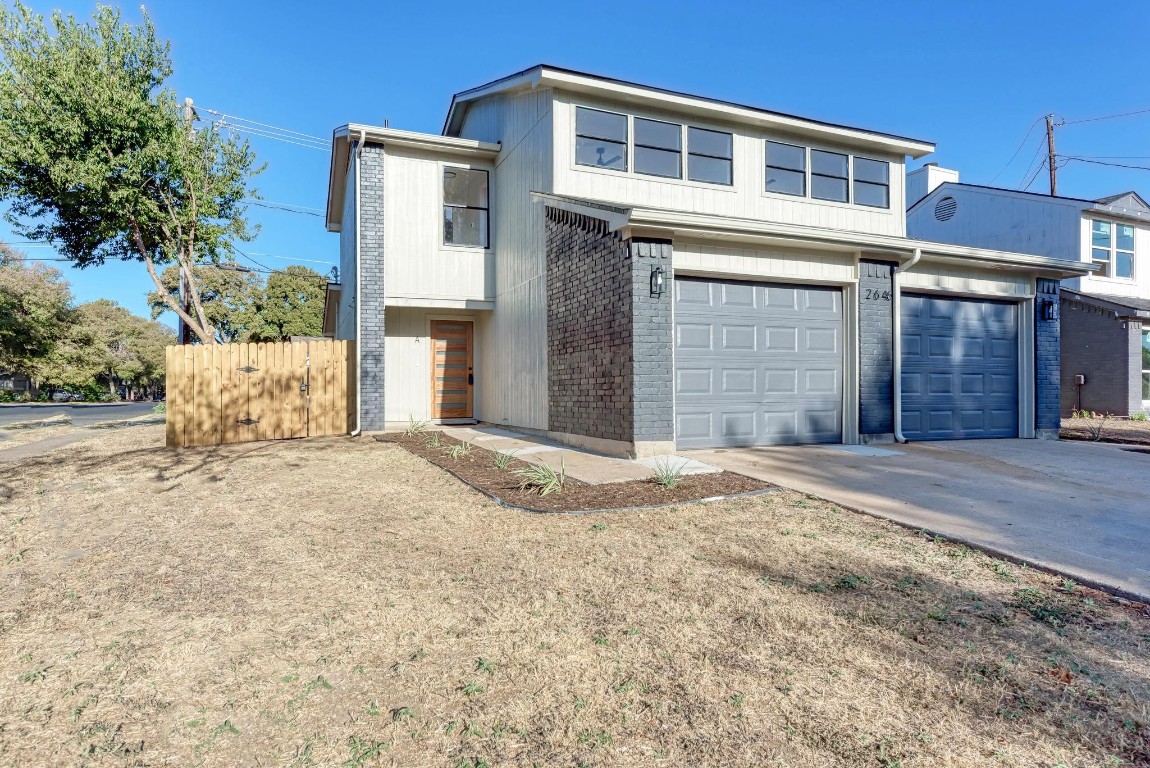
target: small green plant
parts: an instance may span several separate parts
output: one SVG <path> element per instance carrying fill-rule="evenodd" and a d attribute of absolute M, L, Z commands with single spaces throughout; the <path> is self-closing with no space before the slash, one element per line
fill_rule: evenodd
<path fill-rule="evenodd" d="M 494 466 L 498 469 L 503 470 L 507 469 L 514 457 L 515 450 L 510 452 L 496 452 L 494 459 Z"/>
<path fill-rule="evenodd" d="M 471 444 L 468 442 L 460 442 L 446 449 L 447 454 L 454 459 L 459 459 L 467 455 L 471 449 Z"/>
<path fill-rule="evenodd" d="M 1086 421 L 1085 427 L 1091 440 L 1096 442 L 1101 441 L 1105 424 L 1113 415 L 1105 412 L 1105 414 L 1086 410 L 1076 410 L 1072 411 L 1072 418 Z"/>
<path fill-rule="evenodd" d="M 152 408 L 152 413 L 157 414 L 166 414 L 166 402 L 161 402 L 156 405 Z"/>
<path fill-rule="evenodd" d="M 1054 626 L 1059 626 L 1064 624 L 1071 618 L 1072 610 L 1065 600 L 1047 594 L 1037 587 L 1025 587 L 1014 591 L 1013 595 L 1016 601 L 1016 605 L 1025 610 L 1034 620 Z"/>
<path fill-rule="evenodd" d="M 835 585 L 840 589 L 857 589 L 863 585 L 868 585 L 872 583 L 872 579 L 865 576 L 859 576 L 852 574 L 848 574 L 841 577 Z"/>
<path fill-rule="evenodd" d="M 464 685 L 459 689 L 467 696 L 472 697 L 482 694 L 485 690 L 483 686 L 476 683 L 472 682 Z"/>
<path fill-rule="evenodd" d="M 492 676 L 495 674 L 496 666 L 492 661 L 480 657 L 477 659 L 476 670 L 478 672 L 482 672 Z"/>
<path fill-rule="evenodd" d="M 391 711 L 393 721 L 398 722 L 415 719 L 416 716 L 415 711 L 408 707 L 401 707 Z"/>
<path fill-rule="evenodd" d="M 426 442 L 427 447 L 433 449 L 439 449 L 441 446 L 440 432 L 432 432 Z"/>
<path fill-rule="evenodd" d="M 1141 422 L 1145 422 L 1150 420 L 1150 416 L 1144 411 L 1138 411 L 1130 414 L 1129 419 L 1132 421 Z"/>
<path fill-rule="evenodd" d="M 525 469 L 517 470 L 516 474 L 520 477 L 519 489 L 532 492 L 536 492 L 541 496 L 545 496 L 551 493 L 561 492 L 566 481 L 564 465 L 561 459 L 559 471 L 544 464 L 534 465 Z"/>
<path fill-rule="evenodd" d="M 746 696 L 743 694 L 736 694 L 729 699 L 730 705 L 735 708 L 742 708 L 745 701 Z"/>
<path fill-rule="evenodd" d="M 683 472 L 687 462 L 685 459 L 676 465 L 673 459 L 669 458 L 667 459 L 660 459 L 655 462 L 653 481 L 658 485 L 667 489 L 673 489 L 683 478 Z"/>
<path fill-rule="evenodd" d="M 603 531 L 608 529 L 608 524 L 602 521 L 594 523 L 590 526 L 590 530 L 598 532 Z"/>
<path fill-rule="evenodd" d="M 409 422 L 404 434 L 408 436 L 417 436 L 422 434 L 425 432 L 429 422 L 425 420 L 416 420 L 413 416 L 409 416 Z"/>

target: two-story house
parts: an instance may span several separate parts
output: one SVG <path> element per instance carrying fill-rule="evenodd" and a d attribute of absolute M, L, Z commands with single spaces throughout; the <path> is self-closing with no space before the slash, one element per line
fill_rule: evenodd
<path fill-rule="evenodd" d="M 1055 196 L 960 183 L 957 172 L 929 165 L 908 174 L 908 234 L 921 239 L 978 247 L 998 248 L 1081 262 L 1095 267 L 1092 273 L 1064 280 L 1061 292 L 1061 409 L 1065 416 L 1077 408 L 1123 416 L 1150 411 L 1150 206 L 1134 191 L 1092 200 Z"/>
<path fill-rule="evenodd" d="M 328 228 L 341 234 L 341 284 L 329 295 L 328 333 L 358 340 L 360 428 L 371 432 L 417 419 L 479 421 L 547 434 L 562 441 L 617 455 L 655 455 L 687 447 L 1051 435 L 1058 427 L 1058 324 L 1048 319 L 1060 279 L 1087 273 L 1089 266 L 1054 258 L 909 239 L 905 227 L 904 162 L 933 151 L 931 143 L 541 65 L 453 96 L 441 136 L 350 123 L 334 132 L 327 214 Z"/>

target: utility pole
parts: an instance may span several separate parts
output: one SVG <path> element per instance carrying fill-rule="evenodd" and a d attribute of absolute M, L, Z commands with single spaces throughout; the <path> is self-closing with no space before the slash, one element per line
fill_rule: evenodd
<path fill-rule="evenodd" d="M 1046 115 L 1046 124 L 1048 151 L 1048 161 L 1050 185 L 1050 196 L 1057 196 L 1056 167 L 1056 160 L 1054 131 L 1053 114 Z"/>

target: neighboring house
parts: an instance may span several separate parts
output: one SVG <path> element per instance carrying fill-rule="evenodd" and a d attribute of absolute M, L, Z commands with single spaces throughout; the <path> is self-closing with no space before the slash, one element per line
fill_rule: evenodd
<path fill-rule="evenodd" d="M 1123 416 L 1150 411 L 1150 206 L 1134 191 L 1094 200 L 1060 197 L 959 183 L 956 172 L 929 165 L 907 175 L 910 206 L 907 219 L 908 235 L 922 239 L 977 247 L 996 248 L 1094 264 L 1095 272 L 1063 281 L 1061 295 L 1061 409 L 1064 416 L 1079 408 Z"/>
<path fill-rule="evenodd" d="M 651 455 L 689 447 L 890 440 L 900 429 L 910 439 L 1054 435 L 1058 426 L 1058 324 L 1042 319 L 1041 305 L 1057 299 L 1058 279 L 1086 273 L 1089 267 L 1064 260 L 907 239 L 905 229 L 904 160 L 932 152 L 933 144 L 545 66 L 538 66 L 454 96 L 441 136 L 350 123 L 334 131 L 327 209 L 327 228 L 341 234 L 340 286 L 324 333 L 359 340 L 360 427 L 370 432 L 416 419 L 481 421 L 544 433 L 562 441 L 617 455 Z"/>
<path fill-rule="evenodd" d="M 17 373 L 6 373 L 0 372 L 0 390 L 22 393 L 31 393 L 36 390 L 30 378 L 23 374 Z"/>

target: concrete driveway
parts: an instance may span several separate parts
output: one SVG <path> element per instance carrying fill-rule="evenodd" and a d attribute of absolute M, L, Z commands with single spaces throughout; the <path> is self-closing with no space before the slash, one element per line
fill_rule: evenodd
<path fill-rule="evenodd" d="M 832 500 L 842 505 L 993 550 L 1068 574 L 1084 584 L 1106 585 L 1150 601 L 1150 453 L 1133 452 L 1117 445 L 1068 441 L 1012 440 L 978 440 L 883 446 L 810 446 L 682 451 L 691 458 Z"/>

